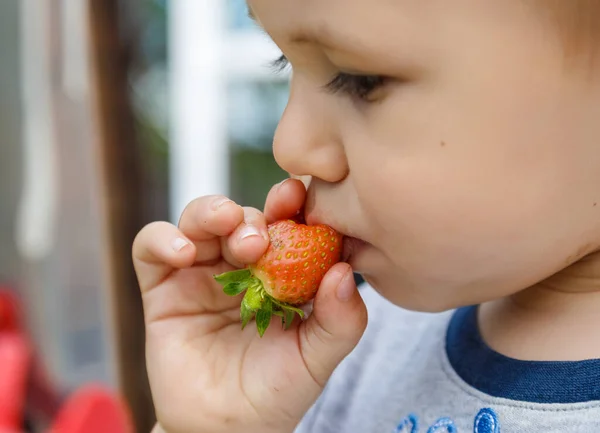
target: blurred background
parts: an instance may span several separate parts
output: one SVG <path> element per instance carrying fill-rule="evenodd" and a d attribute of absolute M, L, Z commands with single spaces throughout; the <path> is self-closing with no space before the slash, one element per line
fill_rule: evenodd
<path fill-rule="evenodd" d="M 14 297 L 23 318 L 23 331 L 33 343 L 39 378 L 28 380 L 25 428 L 35 432 L 70 393 L 89 383 L 100 383 L 122 395 L 130 409 L 137 432 L 149 432 L 155 420 L 144 364 L 144 341 L 141 305 L 130 257 L 131 242 L 139 229 L 152 220 L 176 221 L 186 202 L 201 194 L 224 193 L 243 204 L 262 208 L 269 187 L 287 176 L 273 161 L 271 148 L 273 132 L 287 100 L 287 74 L 274 74 L 268 66 L 280 53 L 248 18 L 244 0 L 1 0 L 0 5 L 0 292 Z M 2 330 L 2 306 L 0 302 L 0 337 Z"/>

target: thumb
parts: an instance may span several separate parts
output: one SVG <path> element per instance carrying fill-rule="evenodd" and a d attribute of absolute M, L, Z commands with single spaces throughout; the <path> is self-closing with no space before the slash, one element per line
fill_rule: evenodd
<path fill-rule="evenodd" d="M 318 383 L 323 386 L 339 363 L 352 351 L 361 338 L 367 323 L 367 312 L 366 307 L 356 287 L 352 271 L 349 265 L 345 263 L 338 263 L 325 276 L 314 300 L 312 312 L 308 319 L 300 325 L 300 348 L 307 367 L 311 374 Z"/>

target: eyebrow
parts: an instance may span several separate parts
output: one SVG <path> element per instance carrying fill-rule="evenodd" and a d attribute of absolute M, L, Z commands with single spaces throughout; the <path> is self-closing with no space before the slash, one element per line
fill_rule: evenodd
<path fill-rule="evenodd" d="M 334 36 L 333 38 L 328 27 L 326 27 L 321 29 L 321 34 L 307 34 L 302 32 L 295 34 L 290 37 L 290 41 L 294 43 L 312 43 L 316 42 L 321 45 L 326 46 L 333 47 L 337 45 Z M 246 3 L 247 11 L 247 16 L 258 25 L 260 25 L 255 15 L 250 6 Z"/>

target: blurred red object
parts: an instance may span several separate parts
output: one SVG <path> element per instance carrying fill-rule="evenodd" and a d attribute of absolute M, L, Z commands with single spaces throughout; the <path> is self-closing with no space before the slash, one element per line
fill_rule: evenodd
<path fill-rule="evenodd" d="M 19 331 L 22 327 L 22 321 L 20 311 L 19 303 L 17 299 L 9 288 L 0 286 L 0 332 L 11 331 Z"/>
<path fill-rule="evenodd" d="M 0 430 L 19 431 L 22 427 L 24 420 L 24 412 L 27 398 L 28 382 L 31 363 L 31 348 L 28 342 L 23 336 L 16 332 L 12 331 L 0 332 Z"/>
<path fill-rule="evenodd" d="M 49 433 L 134 433 L 133 423 L 126 405 L 110 391 L 100 386 L 94 385 L 88 385 L 73 393 L 62 407 Z"/>
<path fill-rule="evenodd" d="M 8 289 L 2 290 L 0 287 L 0 431 L 21 431 L 24 421 L 24 413 L 27 402 L 29 379 L 32 363 L 32 349 L 30 341 L 22 330 L 17 298 Z"/>
<path fill-rule="evenodd" d="M 23 325 L 22 309 L 18 299 L 12 290 L 0 286 L 0 433 L 23 433 L 25 421 L 25 412 L 28 405 L 33 405 L 47 416 L 52 417 L 49 433 L 134 433 L 134 428 L 130 413 L 125 402 L 114 393 L 102 386 L 93 384 L 87 385 L 74 392 L 63 402 L 47 379 L 41 364 L 36 360 L 34 347 Z"/>

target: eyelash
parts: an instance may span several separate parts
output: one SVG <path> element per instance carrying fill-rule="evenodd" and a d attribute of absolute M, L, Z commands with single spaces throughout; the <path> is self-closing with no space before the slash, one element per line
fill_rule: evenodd
<path fill-rule="evenodd" d="M 272 70 L 276 73 L 280 73 L 284 71 L 289 65 L 289 62 L 285 55 L 281 55 L 281 56 L 274 60 L 270 62 L 270 66 Z"/>
<path fill-rule="evenodd" d="M 324 86 L 324 89 L 332 94 L 343 93 L 351 97 L 365 101 L 369 101 L 369 96 L 376 90 L 387 82 L 386 77 L 375 75 L 356 75 L 345 73 L 338 73 L 333 79 Z M 271 68 L 277 73 L 281 73 L 290 65 L 285 55 L 281 55 L 280 57 L 271 62 Z"/>

